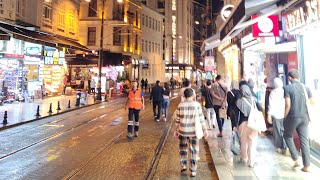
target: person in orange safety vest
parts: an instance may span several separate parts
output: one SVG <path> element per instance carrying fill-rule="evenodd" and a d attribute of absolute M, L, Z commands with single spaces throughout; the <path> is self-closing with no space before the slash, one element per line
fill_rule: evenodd
<path fill-rule="evenodd" d="M 136 81 L 132 81 L 132 89 L 129 90 L 128 97 L 126 104 L 125 109 L 129 108 L 128 123 L 128 132 L 127 137 L 130 139 L 132 139 L 132 135 L 133 125 L 134 127 L 134 133 L 135 137 L 138 137 L 139 123 L 139 114 L 142 109 L 144 109 L 144 93 L 140 90 L 142 89 L 138 89 L 138 82 Z M 135 122 L 133 122 L 133 121 L 133 116 L 135 120 Z"/>

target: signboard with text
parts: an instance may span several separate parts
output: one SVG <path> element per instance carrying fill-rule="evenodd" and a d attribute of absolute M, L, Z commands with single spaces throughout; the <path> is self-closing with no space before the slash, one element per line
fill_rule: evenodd
<path fill-rule="evenodd" d="M 279 23 L 278 16 L 276 15 L 271 15 L 271 16 L 263 18 L 262 18 L 256 23 L 252 25 L 252 31 L 253 37 L 275 37 L 279 36 Z M 255 15 L 251 17 L 254 19 L 260 17 Z"/>
<path fill-rule="evenodd" d="M 53 65 L 53 64 L 56 65 L 63 65 L 65 62 L 65 53 L 64 51 L 52 50 L 45 50 L 43 55 L 44 57 L 44 64 Z"/>
<path fill-rule="evenodd" d="M 214 56 L 208 56 L 206 57 L 205 58 L 205 71 L 214 71 Z"/>

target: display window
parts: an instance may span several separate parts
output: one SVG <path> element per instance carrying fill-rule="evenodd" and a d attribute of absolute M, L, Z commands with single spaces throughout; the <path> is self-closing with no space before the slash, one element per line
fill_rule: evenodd
<path fill-rule="evenodd" d="M 303 41 L 303 55 L 305 74 L 305 85 L 312 91 L 313 98 L 316 103 L 310 107 L 310 111 L 311 124 L 309 125 L 310 131 L 311 148 L 320 154 L 320 140 L 319 131 L 318 127 L 320 126 L 320 121 L 317 120 L 320 115 L 319 108 L 320 110 L 320 88 L 319 86 L 320 74 L 319 72 L 320 62 L 317 58 L 318 56 L 319 50 L 318 46 L 315 46 L 314 42 L 320 42 L 320 38 L 318 35 L 319 31 L 318 27 L 304 32 L 302 37 Z"/>
<path fill-rule="evenodd" d="M 2 92 L 6 95 L 9 93 L 17 93 L 22 90 L 21 89 L 22 83 L 21 85 L 22 79 L 22 65 L 21 60 L 9 59 L 1 59 L 0 64 L 0 83 Z"/>

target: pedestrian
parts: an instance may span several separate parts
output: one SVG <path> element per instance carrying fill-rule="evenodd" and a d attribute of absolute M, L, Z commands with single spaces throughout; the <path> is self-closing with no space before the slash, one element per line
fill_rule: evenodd
<path fill-rule="evenodd" d="M 141 84 L 141 89 L 142 91 L 145 84 L 145 81 L 142 77 Z"/>
<path fill-rule="evenodd" d="M 285 154 L 286 150 L 286 144 L 283 137 L 284 129 L 283 125 L 285 108 L 285 103 L 284 94 L 283 83 L 281 79 L 279 78 L 274 78 L 273 82 L 274 86 L 274 89 L 270 92 L 269 99 L 268 118 L 268 122 L 273 125 L 273 130 L 274 144 L 277 149 L 277 152 Z"/>
<path fill-rule="evenodd" d="M 148 84 L 148 80 L 146 79 L 144 83 L 145 89 L 146 92 L 147 90 Z"/>
<path fill-rule="evenodd" d="M 162 112 L 164 119 L 164 121 L 166 121 L 168 116 L 168 111 L 170 103 L 170 99 L 172 96 L 172 94 L 170 90 L 169 83 L 165 82 L 164 85 L 163 101 L 162 106 Z"/>
<path fill-rule="evenodd" d="M 212 83 L 211 80 L 207 80 L 206 84 L 207 85 L 203 87 L 202 92 L 202 96 L 205 102 L 205 103 L 204 107 L 206 108 L 206 112 L 205 116 L 207 121 L 208 128 L 209 130 L 213 128 L 215 128 L 216 124 L 216 115 L 213 107 L 213 99 L 211 94 L 210 93 L 212 87 Z"/>
<path fill-rule="evenodd" d="M 224 118 L 220 117 L 219 110 L 225 110 L 226 106 L 227 93 L 227 89 L 226 85 L 222 83 L 222 79 L 221 75 L 217 75 L 217 76 L 215 79 L 215 83 L 213 84 L 210 92 L 213 98 L 213 102 L 214 108 L 216 114 L 216 118 L 218 123 L 219 131 L 218 137 L 222 137 L 223 135 Z"/>
<path fill-rule="evenodd" d="M 208 135 L 206 124 L 204 120 L 204 115 L 203 115 L 200 103 L 194 101 L 194 96 L 195 96 L 194 92 L 191 88 L 187 88 L 184 92 L 184 96 L 187 97 L 185 101 L 180 103 L 176 111 L 176 116 L 175 120 L 176 128 L 174 136 L 179 138 L 180 141 L 179 146 L 181 169 L 181 173 L 185 173 L 187 171 L 188 153 L 188 148 L 190 148 L 191 154 L 190 165 L 191 175 L 192 177 L 196 176 L 197 170 L 197 164 L 199 152 L 199 139 L 201 139 L 201 133 L 205 139 Z"/>
<path fill-rule="evenodd" d="M 67 81 L 67 76 L 68 75 L 64 74 L 63 81 L 63 88 L 62 95 L 66 95 Z"/>
<path fill-rule="evenodd" d="M 301 83 L 299 81 L 299 72 L 296 70 L 290 70 L 288 73 L 288 80 L 292 83 L 284 88 L 285 106 L 284 134 L 284 138 L 287 146 L 291 154 L 291 156 L 294 161 L 294 169 L 300 166 L 298 159 L 298 153 L 293 140 L 293 134 L 296 129 L 300 140 L 301 146 L 303 163 L 304 167 L 301 170 L 305 172 L 309 172 L 310 161 L 309 132 L 308 126 L 310 121 L 308 109 L 307 104 L 310 99 L 312 103 L 312 95 L 310 89 L 306 87 Z"/>
<path fill-rule="evenodd" d="M 134 125 L 134 136 L 137 137 L 138 137 L 139 126 L 139 114 L 141 110 L 145 108 L 144 101 L 144 93 L 139 89 L 138 88 L 138 82 L 136 81 L 132 81 L 132 89 L 129 90 L 128 97 L 126 104 L 125 109 L 129 108 L 128 120 L 127 137 L 130 139 L 132 139 L 132 135 L 133 127 Z M 134 123 L 133 121 L 133 117 L 135 121 Z"/>
<path fill-rule="evenodd" d="M 189 80 L 187 80 L 183 83 L 184 87 L 181 88 L 180 93 L 181 101 L 182 103 L 185 99 L 184 93 L 185 89 L 190 88 L 191 88 L 191 84 Z"/>
<path fill-rule="evenodd" d="M 94 79 L 92 77 L 90 84 L 91 93 L 95 93 L 95 91 L 96 83 Z"/>
<path fill-rule="evenodd" d="M 160 81 L 158 80 L 157 79 L 156 84 L 152 89 L 150 96 L 150 101 L 153 105 L 153 109 L 154 117 L 156 120 L 156 121 L 160 121 L 160 115 L 162 106 L 164 90 L 160 85 Z M 156 108 L 158 108 L 158 111 L 156 111 Z"/>
<path fill-rule="evenodd" d="M 255 162 L 255 158 L 258 134 L 259 132 L 248 127 L 248 119 L 251 109 L 251 102 L 252 102 L 256 103 L 253 96 L 252 97 L 251 91 L 248 85 L 245 84 L 240 87 L 241 97 L 236 101 L 236 105 L 238 108 L 240 112 L 238 131 L 240 135 L 240 162 L 249 165 L 249 167 L 253 167 Z"/>
<path fill-rule="evenodd" d="M 171 88 L 174 89 L 175 87 L 175 78 L 174 80 L 173 75 L 170 79 Z"/>
<path fill-rule="evenodd" d="M 227 114 L 230 118 L 232 126 L 232 130 L 236 131 L 238 124 L 239 110 L 236 105 L 236 102 L 241 96 L 239 88 L 239 84 L 238 81 L 232 81 L 231 88 L 231 92 L 230 90 L 227 94 L 227 103 L 228 105 L 227 110 Z"/>

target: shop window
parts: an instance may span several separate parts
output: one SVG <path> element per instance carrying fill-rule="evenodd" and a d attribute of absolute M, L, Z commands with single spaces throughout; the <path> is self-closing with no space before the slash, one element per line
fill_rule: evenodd
<path fill-rule="evenodd" d="M 96 44 L 96 27 L 88 27 L 88 34 L 87 45 L 90 46 L 95 46 Z"/>
<path fill-rule="evenodd" d="M 121 31 L 121 27 L 114 27 L 113 30 L 113 45 L 117 46 L 121 46 L 121 33 L 120 35 Z"/>
<path fill-rule="evenodd" d="M 97 17 L 97 0 L 91 0 L 88 5 L 88 17 Z"/>
<path fill-rule="evenodd" d="M 28 81 L 37 81 L 39 78 L 39 70 L 38 65 L 25 65 L 24 67 L 26 71 L 26 77 Z"/>

